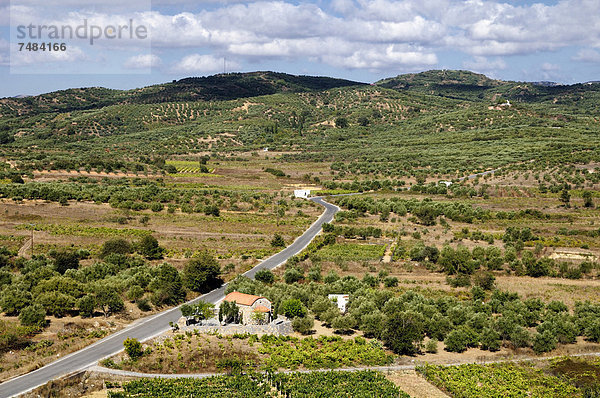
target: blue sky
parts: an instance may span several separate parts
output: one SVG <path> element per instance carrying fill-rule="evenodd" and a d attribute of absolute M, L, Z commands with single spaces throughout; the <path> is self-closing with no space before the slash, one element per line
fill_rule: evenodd
<path fill-rule="evenodd" d="M 404 73 L 435 69 L 467 69 L 505 80 L 532 81 L 548 80 L 566 83 L 600 80 L 600 0 L 527 1 L 445 0 L 415 0 L 249 1 L 234 1 L 146 0 L 0 0 L 0 97 L 35 94 L 74 87 L 99 86 L 114 88 L 133 88 L 190 76 L 202 76 L 223 72 L 225 63 L 227 72 L 271 70 L 297 74 L 324 75 L 369 82 Z M 92 47 L 86 40 L 67 41 L 67 51 L 50 53 L 18 52 L 16 33 L 17 25 L 77 26 L 84 18 L 102 29 L 131 21 L 148 29 L 147 39 L 110 40 L 100 37 Z"/>

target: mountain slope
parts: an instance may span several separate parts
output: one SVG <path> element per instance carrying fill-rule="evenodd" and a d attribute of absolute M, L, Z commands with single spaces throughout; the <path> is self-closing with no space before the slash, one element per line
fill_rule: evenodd
<path fill-rule="evenodd" d="M 337 87 L 365 85 L 365 83 L 327 77 L 299 76 L 273 72 L 254 72 L 250 73 L 239 73 L 221 74 L 205 77 L 194 77 L 132 90 L 114 90 L 96 87 L 71 89 L 23 98 L 0 98 L 0 119 L 49 112 L 68 112 L 78 110 L 98 109 L 107 106 L 119 104 L 141 104 L 188 101 L 219 101 L 288 92 L 303 92 L 325 90 Z"/>

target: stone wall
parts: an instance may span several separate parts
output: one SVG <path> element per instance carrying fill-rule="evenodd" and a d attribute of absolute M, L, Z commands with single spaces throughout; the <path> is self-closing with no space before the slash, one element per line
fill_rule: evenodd
<path fill-rule="evenodd" d="M 197 331 L 201 333 L 217 333 L 222 335 L 245 334 L 266 335 L 264 334 L 277 335 L 287 335 L 292 334 L 293 330 L 291 321 L 278 319 L 274 322 L 264 325 L 252 325 L 230 324 L 226 325 L 212 324 L 198 324 L 186 326 L 185 323 L 179 325 L 181 331 Z"/>

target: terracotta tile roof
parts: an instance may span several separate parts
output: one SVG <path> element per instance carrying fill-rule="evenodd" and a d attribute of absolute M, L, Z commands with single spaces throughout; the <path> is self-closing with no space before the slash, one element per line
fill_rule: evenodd
<path fill-rule="evenodd" d="M 256 312 L 262 312 L 266 313 L 271 311 L 266 307 L 262 305 L 260 305 L 254 308 L 255 313 Z"/>
<path fill-rule="evenodd" d="M 237 304 L 242 305 L 251 306 L 255 301 L 264 297 L 246 294 L 235 291 L 230 293 L 224 298 L 224 301 L 233 302 L 234 300 Z"/>

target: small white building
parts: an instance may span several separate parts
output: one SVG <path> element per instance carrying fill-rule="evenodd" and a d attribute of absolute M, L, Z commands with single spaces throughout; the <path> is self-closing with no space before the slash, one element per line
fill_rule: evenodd
<path fill-rule="evenodd" d="M 294 196 L 297 198 L 302 198 L 307 199 L 310 195 L 311 190 L 301 189 L 296 189 L 298 190 L 294 190 Z"/>
<path fill-rule="evenodd" d="M 450 181 L 439 181 L 439 184 L 447 185 L 445 186 L 448 187 L 452 185 L 453 183 Z"/>
<path fill-rule="evenodd" d="M 329 294 L 328 297 L 331 301 L 334 301 L 337 305 L 338 309 L 343 313 L 347 312 L 346 311 L 346 306 L 349 300 L 349 295 L 347 294 Z"/>

